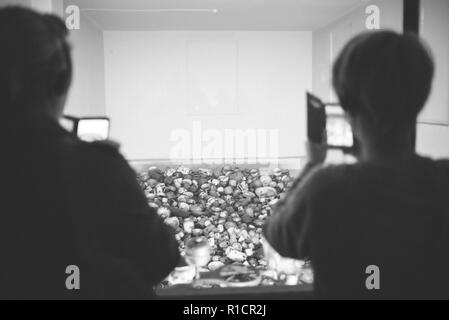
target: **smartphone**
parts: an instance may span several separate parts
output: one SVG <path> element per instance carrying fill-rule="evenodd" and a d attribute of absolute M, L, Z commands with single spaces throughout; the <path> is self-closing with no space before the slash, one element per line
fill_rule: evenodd
<path fill-rule="evenodd" d="M 352 148 L 354 145 L 354 138 L 352 129 L 350 124 L 345 115 L 344 110 L 340 106 L 336 105 L 325 105 L 325 112 L 326 122 L 325 126 L 326 138 L 327 139 L 326 143 L 329 148 L 348 149 Z"/>
<path fill-rule="evenodd" d="M 65 116 L 61 118 L 60 123 L 62 127 L 78 136 L 81 140 L 89 142 L 100 141 L 105 141 L 109 139 L 110 123 L 109 118 L 103 117 L 88 117 L 80 118 L 69 116 Z"/>
<path fill-rule="evenodd" d="M 343 149 L 345 152 L 355 148 L 357 144 L 354 138 L 352 128 L 345 115 L 345 113 L 341 106 L 337 104 L 324 103 L 321 99 L 311 93 L 307 93 L 307 127 L 309 141 L 318 144 L 326 144 L 329 149 Z"/>
<path fill-rule="evenodd" d="M 320 144 L 324 143 L 324 135 L 326 128 L 326 119 L 325 106 L 321 100 L 317 97 L 311 93 L 307 93 L 307 126 L 308 140 L 313 143 Z"/>

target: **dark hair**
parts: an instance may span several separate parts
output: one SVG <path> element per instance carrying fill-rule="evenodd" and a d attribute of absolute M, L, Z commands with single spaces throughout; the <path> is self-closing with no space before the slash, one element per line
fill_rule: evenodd
<path fill-rule="evenodd" d="M 335 62 L 333 70 L 333 85 L 342 106 L 350 115 L 362 115 L 373 127 L 379 137 L 398 134 L 411 129 L 429 96 L 434 72 L 434 63 L 430 52 L 417 36 L 410 34 L 401 35 L 391 31 L 379 31 L 361 34 L 352 39 L 345 47 Z"/>
<path fill-rule="evenodd" d="M 72 75 L 72 63 L 70 53 L 70 47 L 67 41 L 68 32 L 63 21 L 55 15 L 41 14 L 25 8 L 17 7 L 5 7 L 0 10 L 0 107 L 2 111 L 13 111 L 28 108 L 39 109 L 39 103 L 48 98 L 65 94 L 70 86 Z"/>

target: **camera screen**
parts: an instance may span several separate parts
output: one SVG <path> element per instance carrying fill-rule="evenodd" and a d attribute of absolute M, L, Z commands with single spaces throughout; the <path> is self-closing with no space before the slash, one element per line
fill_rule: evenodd
<path fill-rule="evenodd" d="M 344 110 L 338 106 L 326 106 L 326 125 L 327 143 L 329 147 L 345 148 L 349 148 L 353 146 L 354 142 L 353 134 L 351 126 L 345 116 Z"/>
<path fill-rule="evenodd" d="M 78 124 L 77 133 L 78 137 L 82 140 L 89 142 L 103 140 L 107 140 L 109 136 L 109 126 L 110 124 L 108 119 L 81 119 Z"/>

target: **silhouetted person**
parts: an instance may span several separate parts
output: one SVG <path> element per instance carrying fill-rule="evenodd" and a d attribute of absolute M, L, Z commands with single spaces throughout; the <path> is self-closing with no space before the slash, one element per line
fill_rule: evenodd
<path fill-rule="evenodd" d="M 179 255 L 174 235 L 151 208 L 137 183 L 135 174 L 116 149 L 100 143 L 84 143 L 58 125 L 72 78 L 72 65 L 67 31 L 63 22 L 55 16 L 39 14 L 27 9 L 12 7 L 0 9 L 0 175 L 0 299 L 91 299 L 146 298 L 152 296 L 152 287 L 166 276 L 177 264 Z M 66 286 L 66 268 L 72 264 L 80 268 L 80 290 L 69 291 Z"/>
<path fill-rule="evenodd" d="M 449 161 L 436 161 L 416 155 L 412 141 L 417 117 L 429 96 L 435 66 L 429 52 L 416 36 L 410 34 L 402 35 L 386 31 L 358 35 L 348 43 L 336 61 L 333 70 L 333 84 L 342 106 L 345 110 L 360 144 L 359 162 L 352 165 L 320 166 L 325 156 L 325 148 L 311 144 L 310 160 L 302 181 L 298 181 L 285 200 L 280 203 L 275 215 L 265 228 L 265 236 L 274 248 L 284 256 L 301 259 L 310 257 L 315 271 L 315 290 L 319 298 L 355 299 L 402 298 L 449 298 L 448 266 L 449 244 Z M 368 266 L 379 267 L 378 279 L 376 270 Z"/>

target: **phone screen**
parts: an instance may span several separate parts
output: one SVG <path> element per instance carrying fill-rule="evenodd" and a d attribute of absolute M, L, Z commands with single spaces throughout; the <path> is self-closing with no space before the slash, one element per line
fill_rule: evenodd
<path fill-rule="evenodd" d="M 310 93 L 307 93 L 307 105 L 308 137 L 309 141 L 319 144 L 323 143 L 323 134 L 325 130 L 326 123 L 325 106 L 321 100 L 317 97 Z"/>
<path fill-rule="evenodd" d="M 352 130 L 351 126 L 346 117 L 343 109 L 339 106 L 326 106 L 325 110 L 326 114 L 326 123 L 327 145 L 332 148 L 349 148 L 353 147 L 354 143 L 354 139 Z"/>
<path fill-rule="evenodd" d="M 109 128 L 110 124 L 108 119 L 81 119 L 78 124 L 78 129 L 77 134 L 80 139 L 86 141 L 91 142 L 96 141 L 107 140 L 109 135 Z"/>

